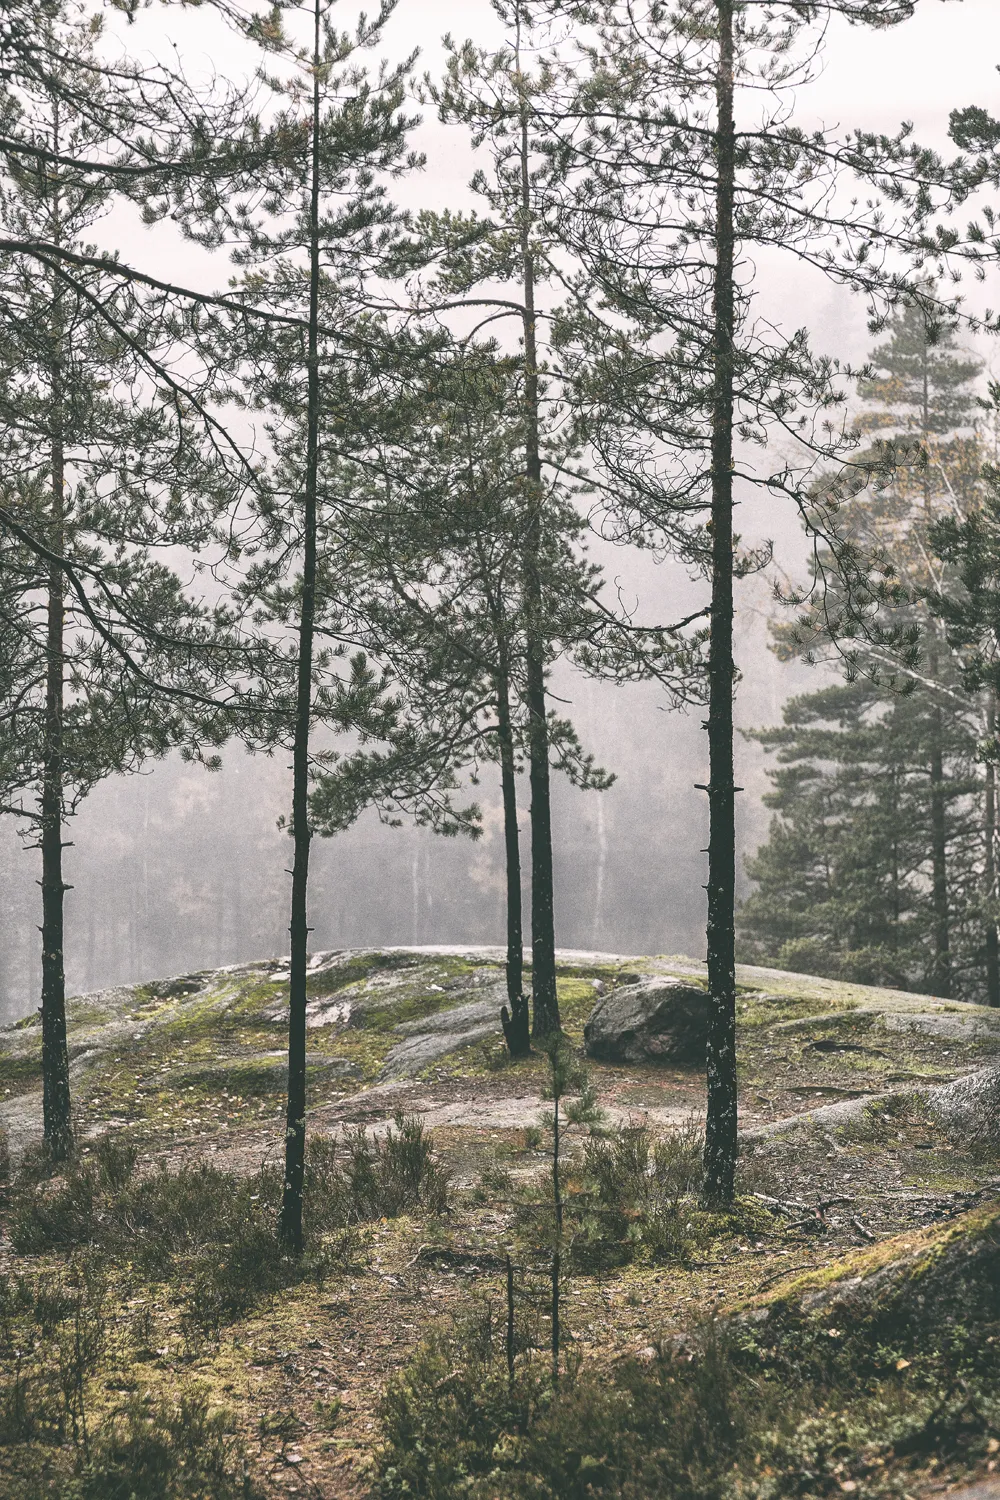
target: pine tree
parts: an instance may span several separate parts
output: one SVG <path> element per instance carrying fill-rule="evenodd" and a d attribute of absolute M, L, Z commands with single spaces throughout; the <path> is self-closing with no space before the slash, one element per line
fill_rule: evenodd
<path fill-rule="evenodd" d="M 255 530 L 231 561 L 250 560 L 235 595 L 271 644 L 274 672 L 258 683 L 257 718 L 246 734 L 251 743 L 288 746 L 292 753 L 289 1056 L 284 1189 L 278 1229 L 281 1241 L 295 1254 L 304 1246 L 302 1211 L 305 1152 L 309 857 L 313 832 L 309 790 L 317 760 L 311 741 L 317 723 L 383 739 L 398 716 L 385 674 L 354 652 L 356 601 L 363 598 L 364 580 L 352 575 L 350 539 L 334 456 L 361 456 L 371 448 L 365 419 L 376 409 L 384 335 L 377 315 L 369 316 L 369 283 L 381 274 L 398 233 L 398 215 L 386 195 L 386 180 L 417 162 L 406 150 L 411 121 L 403 112 L 409 63 L 367 76 L 363 54 L 377 44 L 393 6 L 388 2 L 350 34 L 335 30 L 326 0 L 284 9 L 256 33 L 283 71 L 267 75 L 277 111 L 271 135 L 285 147 L 269 160 L 262 196 L 252 200 L 229 194 L 195 205 L 186 221 L 188 232 L 210 247 L 228 243 L 244 274 L 233 297 L 205 333 L 205 341 L 229 373 L 230 388 L 266 423 L 269 462 L 244 473 Z M 355 797 L 369 790 L 368 763 L 356 762 L 330 789 L 329 827 L 344 826 L 361 810 Z M 301 20 L 309 35 L 301 44 L 290 30 Z"/>
<path fill-rule="evenodd" d="M 548 258 L 552 245 L 545 228 L 546 176 L 538 155 L 540 144 L 530 95 L 537 84 L 522 63 L 522 35 L 532 22 L 523 0 L 496 0 L 494 7 L 506 29 L 505 47 L 492 55 L 467 43 L 461 49 L 445 39 L 450 50 L 446 78 L 440 87 L 427 83 L 443 121 L 465 123 L 476 147 L 489 146 L 489 173 L 478 171 L 471 186 L 485 199 L 494 221 L 479 225 L 450 222 L 468 242 L 462 260 L 453 256 L 447 280 L 447 307 L 493 304 L 499 315 L 515 316 L 520 326 L 522 359 L 521 422 L 524 461 L 522 500 L 525 522 L 521 564 L 526 632 L 524 700 L 528 720 L 531 838 L 533 1036 L 541 1040 L 561 1030 L 556 986 L 549 743 L 546 699 L 543 584 L 540 561 L 547 524 L 546 501 L 548 486 L 559 477 L 546 469 L 545 440 L 548 404 L 540 345 L 538 294 L 551 269 Z M 503 281 L 516 290 L 516 298 L 497 298 L 483 283 Z"/>
<path fill-rule="evenodd" d="M 36 832 L 42 858 L 42 968 L 43 1110 L 45 1141 L 55 1161 L 64 1159 L 73 1144 L 65 1018 L 63 849 L 65 819 L 103 776 L 129 769 L 187 739 L 193 728 L 181 705 L 185 693 L 209 710 L 211 616 L 184 595 L 176 576 L 154 558 L 156 547 L 201 546 L 209 537 L 227 490 L 194 434 L 180 441 L 182 421 L 161 392 L 138 395 L 136 344 L 151 350 L 170 336 L 155 311 L 96 272 L 68 280 L 56 262 L 42 275 L 21 254 L 3 253 L 0 257 L 0 478 L 8 563 L 5 611 L 18 648 L 6 658 L 12 690 L 2 728 L 4 802 Z M 44 145 L 58 165 L 12 150 L 2 160 L 0 224 L 8 234 L 38 239 L 71 254 L 87 249 L 82 236 L 109 207 L 109 194 L 60 160 L 105 144 L 89 113 L 73 112 L 65 100 L 88 88 L 92 112 L 101 115 L 91 74 L 94 55 L 90 30 L 55 18 L 45 23 L 45 44 L 60 57 L 59 68 L 33 89 L 7 90 L 1 102 L 7 128 Z M 175 691 L 170 705 L 159 691 L 171 682 Z"/>
<path fill-rule="evenodd" d="M 374 484 L 366 467 L 352 484 L 340 478 L 350 492 L 359 570 L 370 580 L 365 607 L 369 648 L 388 661 L 420 723 L 435 726 L 456 768 L 492 759 L 500 762 L 507 880 L 507 981 L 509 1012 L 501 1018 L 514 1054 L 528 1049 L 527 1007 L 522 995 L 521 885 L 516 782 L 518 766 L 530 753 L 530 735 L 523 708 L 528 673 L 523 482 L 520 363 L 489 346 L 439 350 L 419 380 L 410 379 L 391 398 L 401 432 L 381 453 Z M 569 496 L 553 491 L 547 497 L 545 531 L 534 564 L 544 581 L 542 635 L 546 669 L 559 657 L 580 658 L 594 673 L 638 676 L 662 649 L 656 632 L 639 632 L 602 603 L 603 578 L 579 545 L 585 522 Z M 584 753 L 570 721 L 548 714 L 549 760 L 580 789 L 605 789 L 612 780 Z M 545 447 L 549 462 L 558 463 L 560 453 L 552 440 Z"/>
<path fill-rule="evenodd" d="M 737 1145 L 737 1085 L 735 1039 L 735 797 L 732 735 L 734 578 L 757 560 L 739 554 L 733 526 L 734 482 L 806 501 L 809 470 L 819 453 L 839 447 L 820 415 L 838 403 L 836 370 L 811 355 L 803 329 L 786 335 L 752 317 L 754 287 L 741 272 L 754 246 L 766 246 L 818 266 L 883 308 L 897 295 L 900 275 L 873 251 L 920 239 L 919 212 L 945 174 L 940 162 L 914 148 L 905 129 L 895 138 L 803 131 L 792 120 L 785 91 L 808 75 L 819 11 L 793 2 L 758 8 L 737 0 L 680 0 L 675 4 L 582 6 L 554 0 L 549 10 L 591 23 L 578 67 L 566 76 L 560 145 L 578 185 L 563 231 L 588 268 L 578 297 L 610 309 L 604 343 L 618 381 L 603 413 L 588 414 L 609 467 L 609 494 L 626 481 L 627 501 L 613 503 L 622 535 L 656 542 L 704 568 L 711 588 L 708 684 L 709 797 L 708 952 L 710 1011 L 705 1193 L 712 1201 L 732 1199 Z M 913 6 L 892 0 L 832 0 L 821 12 L 880 27 L 905 19 Z M 801 438 L 801 458 L 743 464 L 740 449 L 790 430 Z M 830 207 L 849 176 L 866 184 L 839 212 Z M 897 204 L 896 214 L 883 211 L 887 193 Z M 752 115 L 737 120 L 738 99 Z"/>

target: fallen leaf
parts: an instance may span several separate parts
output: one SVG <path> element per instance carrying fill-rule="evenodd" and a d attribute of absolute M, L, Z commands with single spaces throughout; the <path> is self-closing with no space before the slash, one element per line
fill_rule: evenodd
<path fill-rule="evenodd" d="M 897 1371 L 901 1371 L 909 1367 L 910 1367 L 911 1362 L 904 1358 L 900 1358 L 896 1361 L 895 1368 Z"/>

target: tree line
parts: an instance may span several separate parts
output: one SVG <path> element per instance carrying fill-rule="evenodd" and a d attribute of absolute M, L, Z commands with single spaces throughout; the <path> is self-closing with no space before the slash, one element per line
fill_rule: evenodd
<path fill-rule="evenodd" d="M 735 507 L 795 503 L 818 551 L 814 622 L 860 682 L 881 683 L 887 656 L 944 684 L 928 707 L 932 838 L 955 844 L 955 731 L 944 686 L 949 669 L 980 695 L 990 672 L 991 502 L 933 521 L 933 544 L 963 587 L 949 592 L 931 567 L 918 599 L 891 569 L 878 527 L 856 521 L 869 498 L 877 512 L 901 473 L 930 465 L 932 427 L 869 441 L 844 404 L 852 373 L 758 313 L 753 255 L 782 255 L 864 298 L 875 329 L 897 311 L 928 329 L 972 320 L 952 289 L 964 266 L 980 275 L 997 253 L 988 206 L 959 231 L 957 213 L 999 178 L 1000 128 L 978 107 L 955 112 L 949 161 L 898 134 L 806 129 L 796 122 L 793 91 L 821 65 L 824 26 L 892 27 L 912 15 L 916 0 L 651 0 L 648 4 L 494 1 L 503 39 L 493 50 L 447 40 L 443 77 L 420 76 L 417 58 L 380 61 L 396 0 L 341 28 L 332 0 L 279 4 L 257 15 L 215 0 L 212 7 L 259 63 L 251 77 L 192 84 L 179 64 L 130 57 L 126 44 L 136 5 L 8 2 L 0 16 L 0 631 L 2 808 L 35 830 L 42 857 L 42 1006 L 45 1139 L 56 1161 L 73 1149 L 62 950 L 66 822 L 96 783 L 175 750 L 212 768 L 225 744 L 291 757 L 289 1074 L 281 1241 L 301 1250 L 310 848 L 369 809 L 475 838 L 480 817 L 464 786 L 494 763 L 503 798 L 507 879 L 507 1042 L 514 1055 L 559 1037 L 551 774 L 600 790 L 611 781 L 552 703 L 549 673 L 559 659 L 603 680 L 658 682 L 668 706 L 705 708 L 709 768 L 707 1198 L 731 1199 L 736 1152 L 735 950 L 734 583 L 768 563 L 768 549 L 741 546 Z M 680 560 L 702 584 L 703 605 L 680 619 L 648 619 L 626 607 L 586 549 L 593 533 Z M 411 143 L 422 106 L 474 149 L 476 209 L 402 211 L 392 184 L 429 167 Z M 93 243 L 94 225 L 110 214 L 141 224 L 160 253 L 179 234 L 225 268 L 226 285 L 214 291 L 172 280 Z M 525 988 L 518 798 L 522 769 L 530 787 L 531 993 Z"/>
<path fill-rule="evenodd" d="M 869 628 L 846 649 L 848 676 L 790 700 L 781 724 L 753 736 L 776 761 L 768 803 L 776 810 L 768 841 L 747 864 L 757 888 L 741 909 L 742 939 L 748 955 L 816 973 L 1000 1006 L 997 884 L 997 670 L 994 603 L 998 485 L 996 387 L 985 380 L 983 362 L 963 349 L 959 327 L 908 308 L 894 316 L 887 339 L 870 354 L 873 378 L 861 382 L 860 430 L 888 434 L 901 447 L 900 460 L 885 484 L 845 501 L 839 530 L 861 553 L 878 558 L 893 586 L 872 609 Z M 822 550 L 813 561 L 823 600 L 776 630 L 779 655 L 803 650 L 822 660 L 835 642 L 844 648 L 844 604 L 824 577 L 832 559 Z M 819 482 L 820 495 L 841 480 L 833 473 Z"/>

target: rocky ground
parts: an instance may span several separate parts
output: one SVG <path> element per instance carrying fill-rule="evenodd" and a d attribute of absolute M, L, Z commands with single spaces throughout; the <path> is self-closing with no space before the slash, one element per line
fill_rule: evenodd
<path fill-rule="evenodd" d="M 499 1037 L 498 1012 L 505 994 L 499 949 L 425 948 L 316 954 L 309 976 L 309 1100 L 311 1133 L 338 1139 L 358 1124 L 385 1133 L 398 1111 L 422 1119 L 453 1182 L 445 1215 L 413 1214 L 365 1225 L 342 1262 L 319 1282 L 292 1285 L 211 1333 L 194 1330 L 179 1291 L 128 1285 L 128 1308 L 144 1307 L 156 1329 L 141 1357 L 113 1361 L 94 1384 L 97 1411 L 129 1394 L 193 1381 L 228 1411 L 255 1469 L 276 1492 L 340 1496 L 367 1494 L 379 1391 L 431 1326 L 473 1304 L 499 1312 L 508 1247 L 531 1265 L 522 1199 L 545 1176 L 548 1160 L 542 1119 L 548 1063 L 541 1055 L 511 1065 Z M 977 1123 L 993 1111 L 960 1083 L 1000 1056 L 1000 1016 L 979 1007 L 763 969 L 740 968 L 738 1015 L 743 1148 L 740 1189 L 744 1212 L 675 1260 L 570 1274 L 565 1296 L 567 1341 L 577 1358 L 614 1365 L 626 1356 L 646 1357 L 709 1312 L 730 1313 L 900 1236 L 941 1234 L 991 1203 L 1000 1185 L 997 1145 Z M 246 1176 L 281 1157 L 288 969 L 277 959 L 103 992 L 70 1003 L 69 1030 L 77 1128 L 84 1157 L 110 1132 L 136 1146 L 142 1171 L 202 1162 Z M 664 1060 L 588 1065 L 606 1127 L 645 1123 L 655 1135 L 695 1140 L 703 1109 L 704 1069 Z M 559 996 L 566 1033 L 579 1050 L 595 1002 L 650 976 L 700 983 L 704 968 L 686 959 L 566 952 L 559 956 Z M 39 1022 L 33 1015 L 0 1033 L 0 1119 L 15 1161 L 40 1135 Z M 6 1278 L 71 1274 L 76 1253 L 14 1251 L 7 1224 L 0 1255 Z M 928 1460 L 909 1488 L 956 1483 L 977 1466 L 966 1461 L 940 1471 Z M 569 1195 L 588 1134 L 578 1127 L 568 1138 Z"/>

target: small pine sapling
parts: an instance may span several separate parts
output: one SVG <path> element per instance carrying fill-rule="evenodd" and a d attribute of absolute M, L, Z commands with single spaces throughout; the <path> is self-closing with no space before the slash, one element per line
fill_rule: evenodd
<path fill-rule="evenodd" d="M 593 1126 L 601 1120 L 602 1113 L 586 1066 L 570 1045 L 564 1033 L 553 1038 L 547 1048 L 550 1070 L 544 1097 L 552 1101 L 552 1109 L 543 1116 L 543 1125 L 552 1131 L 552 1167 L 553 1235 L 551 1273 L 551 1351 L 553 1384 L 559 1380 L 560 1331 L 560 1298 L 564 1208 L 560 1172 L 561 1121 L 560 1116 L 561 1105 L 566 1126 Z"/>

